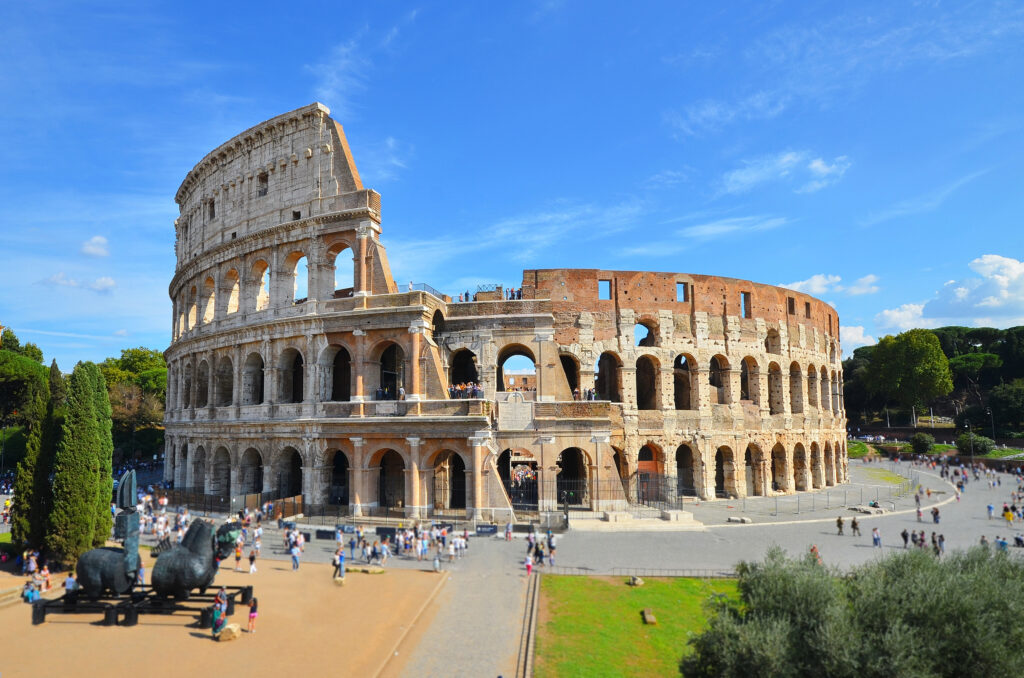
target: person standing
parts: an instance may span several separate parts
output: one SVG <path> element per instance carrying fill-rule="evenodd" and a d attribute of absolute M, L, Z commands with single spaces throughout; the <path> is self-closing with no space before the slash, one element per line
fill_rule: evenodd
<path fill-rule="evenodd" d="M 293 571 L 299 570 L 299 560 L 301 551 L 297 544 L 293 544 L 290 550 Z"/>
<path fill-rule="evenodd" d="M 513 527 L 511 521 L 507 521 L 505 528 L 505 540 L 508 542 L 512 541 L 512 529 Z"/>
<path fill-rule="evenodd" d="M 872 528 L 872 534 L 873 546 L 878 548 L 882 547 L 880 531 L 878 527 Z"/>
<path fill-rule="evenodd" d="M 239 571 L 243 553 L 242 552 L 242 547 L 240 542 L 236 542 L 234 555 L 236 563 L 235 571 Z"/>
<path fill-rule="evenodd" d="M 336 550 L 332 559 L 333 570 L 332 573 L 332 579 L 340 577 L 340 566 L 341 560 L 340 560 L 343 555 L 343 548 L 339 546 Z"/>
<path fill-rule="evenodd" d="M 257 573 L 257 569 L 255 564 L 256 560 L 256 548 L 251 548 L 249 554 L 248 558 L 250 564 L 249 573 L 252 574 Z"/>
<path fill-rule="evenodd" d="M 528 555 L 525 559 L 524 562 L 528 578 L 532 574 L 533 562 L 532 557 Z"/>
<path fill-rule="evenodd" d="M 903 540 L 905 549 L 908 548 L 909 534 L 905 527 L 904 529 L 901 533 L 901 536 Z"/>
<path fill-rule="evenodd" d="M 249 607 L 248 627 L 247 629 L 248 633 L 255 633 L 255 624 L 258 613 L 258 599 L 254 597 L 250 600 Z"/>
<path fill-rule="evenodd" d="M 837 528 L 838 536 L 843 536 L 844 532 L 844 522 L 842 516 L 838 516 L 836 520 L 836 524 Z"/>

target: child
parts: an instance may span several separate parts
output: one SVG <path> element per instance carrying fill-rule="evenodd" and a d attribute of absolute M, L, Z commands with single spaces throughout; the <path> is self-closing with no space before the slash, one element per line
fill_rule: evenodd
<path fill-rule="evenodd" d="M 240 544 L 236 542 L 235 553 L 235 558 L 236 562 L 235 571 L 238 571 L 240 568 L 240 564 L 242 557 L 242 548 Z"/>
<path fill-rule="evenodd" d="M 255 633 L 255 626 L 258 610 L 258 605 L 257 598 L 253 597 L 250 602 L 249 606 L 248 633 Z"/>
<path fill-rule="evenodd" d="M 253 574 L 257 572 L 257 569 L 255 565 L 256 559 L 256 553 L 255 549 L 251 549 L 248 557 L 250 564 L 249 574 Z"/>

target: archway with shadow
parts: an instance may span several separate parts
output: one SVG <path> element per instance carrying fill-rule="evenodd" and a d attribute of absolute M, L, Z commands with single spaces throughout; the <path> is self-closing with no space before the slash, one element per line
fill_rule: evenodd
<path fill-rule="evenodd" d="M 302 494 L 303 480 L 302 460 L 298 451 L 291 447 L 287 447 L 279 454 L 274 468 L 276 487 L 280 498 L 294 497 Z"/>
<path fill-rule="evenodd" d="M 405 506 L 405 462 L 401 455 L 393 449 L 389 449 L 381 453 L 378 464 L 378 505 L 383 508 L 401 508 Z"/>
<path fill-rule="evenodd" d="M 695 459 L 693 451 L 690 446 L 683 444 L 678 447 L 676 453 L 677 477 L 677 491 L 679 495 L 688 496 L 697 496 L 697 489 L 695 483 Z"/>
<path fill-rule="evenodd" d="M 214 453 L 212 460 L 212 465 L 211 484 L 209 494 L 228 499 L 230 498 L 231 490 L 231 461 L 229 452 L 226 448 L 220 447 Z"/>
<path fill-rule="evenodd" d="M 596 365 L 595 388 L 598 400 L 605 400 L 613 402 L 621 402 L 621 362 L 616 354 L 611 352 L 605 352 L 600 355 Z"/>
<path fill-rule="evenodd" d="M 263 488 L 263 462 L 261 453 L 256 448 L 248 448 L 242 455 L 239 466 L 240 478 L 239 488 L 242 494 L 253 494 L 262 492 Z"/>
<path fill-rule="evenodd" d="M 476 355 L 471 351 L 467 349 L 459 349 L 453 355 L 451 361 L 450 384 L 454 386 L 462 384 L 479 383 L 479 378 L 476 361 Z"/>
<path fill-rule="evenodd" d="M 579 388 L 579 364 L 575 357 L 564 353 L 560 355 L 560 363 L 568 385 L 569 391 L 575 399 L 584 397 Z"/>
<path fill-rule="evenodd" d="M 585 508 L 589 506 L 589 491 L 587 481 L 587 462 L 586 455 L 578 447 L 564 449 L 559 455 L 557 461 L 558 470 L 556 478 L 556 498 L 560 506 L 565 504 L 579 508 Z"/>
<path fill-rule="evenodd" d="M 537 461 L 530 452 L 518 449 L 505 449 L 498 457 L 496 463 L 497 469 L 507 496 L 514 510 L 533 512 L 538 510 L 538 502 L 539 492 L 537 476 Z"/>
<path fill-rule="evenodd" d="M 501 391 L 529 391 L 536 388 L 536 360 L 532 351 L 519 343 L 503 347 L 498 355 L 497 368 L 497 388 Z"/>
<path fill-rule="evenodd" d="M 433 466 L 433 481 L 432 506 L 434 510 L 465 509 L 467 504 L 466 489 L 466 466 L 461 456 L 452 450 L 443 450 L 435 455 Z"/>
<path fill-rule="evenodd" d="M 404 352 L 398 344 L 390 344 L 381 354 L 380 362 L 379 399 L 394 400 L 399 398 L 400 389 L 404 388 Z"/>
<path fill-rule="evenodd" d="M 637 458 L 637 502 L 648 504 L 664 500 L 664 457 L 660 448 L 655 445 L 648 443 L 640 448 Z"/>

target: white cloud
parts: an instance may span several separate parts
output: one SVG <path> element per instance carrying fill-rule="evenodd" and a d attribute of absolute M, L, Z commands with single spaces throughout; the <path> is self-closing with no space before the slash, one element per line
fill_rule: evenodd
<path fill-rule="evenodd" d="M 358 157 L 366 159 L 359 164 L 359 171 L 364 183 L 385 182 L 397 179 L 400 172 L 405 169 L 415 150 L 413 146 L 389 135 L 383 141 L 362 146 Z"/>
<path fill-rule="evenodd" d="M 815 192 L 839 181 L 852 164 L 846 156 L 837 156 L 830 164 L 820 157 L 814 157 L 807 151 L 798 151 L 788 150 L 772 155 L 766 155 L 741 161 L 741 167 L 726 172 L 722 177 L 718 194 L 739 194 L 747 192 L 762 184 L 783 181 L 799 182 L 800 186 L 794 190 L 798 193 L 808 193 Z"/>
<path fill-rule="evenodd" d="M 650 177 L 644 182 L 647 187 L 654 188 L 666 188 L 678 185 L 689 181 L 693 171 L 689 166 L 681 170 L 664 170 Z"/>
<path fill-rule="evenodd" d="M 844 354 L 850 354 L 854 349 L 876 343 L 876 339 L 866 333 L 864 326 L 847 326 L 845 325 L 840 327 L 840 338 Z"/>
<path fill-rule="evenodd" d="M 860 223 L 864 226 L 870 226 L 890 220 L 932 211 L 938 208 L 954 193 L 960 188 L 988 172 L 988 169 L 971 173 L 933 191 L 898 202 L 879 212 L 871 214 Z"/>
<path fill-rule="evenodd" d="M 934 327 L 937 323 L 924 319 L 923 314 L 924 304 L 906 303 L 894 309 L 883 310 L 875 316 L 875 323 L 881 328 L 898 330 L 902 331 L 915 328 Z"/>
<path fill-rule="evenodd" d="M 39 282 L 42 284 L 53 286 L 88 289 L 102 293 L 108 292 L 116 286 L 114 279 L 108 276 L 102 276 L 90 282 L 84 282 L 73 278 L 69 278 L 64 272 L 59 272 Z"/>
<path fill-rule="evenodd" d="M 780 114 L 788 105 L 788 98 L 776 92 L 758 91 L 737 101 L 729 102 L 713 99 L 707 99 L 685 107 L 680 111 L 671 111 L 665 115 L 665 119 L 677 132 L 677 136 L 697 136 L 705 132 L 713 132 L 734 121 L 746 121 L 772 118 Z"/>
<path fill-rule="evenodd" d="M 115 287 L 115 282 L 113 278 L 105 276 L 96 279 L 96 280 L 88 284 L 89 289 L 100 292 L 105 292 Z"/>
<path fill-rule="evenodd" d="M 858 279 L 852 286 L 847 288 L 847 294 L 857 296 L 867 294 L 873 294 L 878 292 L 880 288 L 876 284 L 880 278 L 876 275 L 870 274 Z"/>
<path fill-rule="evenodd" d="M 372 64 L 360 42 L 366 31 L 365 27 L 349 40 L 335 45 L 325 61 L 311 66 L 307 66 L 307 70 L 317 75 L 319 80 L 314 89 L 316 97 L 328 105 L 339 119 L 353 117 L 353 98 L 366 88 L 367 72 Z"/>
<path fill-rule="evenodd" d="M 756 216 L 725 218 L 699 223 L 676 230 L 670 239 L 663 241 L 656 241 L 641 245 L 620 250 L 623 254 L 638 256 L 667 256 L 676 254 L 687 249 L 692 242 L 700 243 L 735 234 L 760 232 L 775 229 L 789 223 L 789 219 L 782 217 Z M 684 217 L 688 219 L 706 215 L 701 214 Z"/>
<path fill-rule="evenodd" d="M 993 320 L 995 324 L 1005 324 L 1009 319 L 1024 316 L 1024 262 L 1013 258 L 994 254 L 987 254 L 970 261 L 969 266 L 978 276 L 958 281 L 948 281 L 937 293 L 936 297 L 927 303 L 924 310 L 926 316 L 938 318 L 956 318 L 977 319 L 982 317 Z"/>
<path fill-rule="evenodd" d="M 816 296 L 820 296 L 833 291 L 842 290 L 837 284 L 841 281 L 841 277 L 837 275 L 821 274 L 816 274 L 805 280 L 779 285 L 781 286 L 796 291 Z"/>
<path fill-rule="evenodd" d="M 127 336 L 128 332 L 124 329 L 118 329 L 120 330 L 116 330 L 113 334 L 116 336 L 120 337 Z"/>
<path fill-rule="evenodd" d="M 105 257 L 109 255 L 108 242 L 107 238 L 97 235 L 82 243 L 80 251 L 84 254 L 99 257 Z"/>

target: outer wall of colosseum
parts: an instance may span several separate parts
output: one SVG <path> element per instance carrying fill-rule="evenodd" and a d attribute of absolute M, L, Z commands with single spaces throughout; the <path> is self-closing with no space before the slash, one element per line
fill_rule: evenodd
<path fill-rule="evenodd" d="M 685 498 L 785 494 L 825 487 L 848 478 L 837 316 L 830 306 L 801 293 L 746 281 L 702 275 L 567 269 L 524 271 L 521 300 L 504 300 L 502 291 L 480 291 L 475 302 L 457 302 L 425 285 L 410 289 L 395 284 L 381 239 L 380 195 L 363 187 L 342 130 L 323 105 L 313 104 L 257 125 L 215 149 L 189 173 L 178 192 L 177 268 L 169 290 L 173 305 L 166 420 L 166 478 L 180 488 L 227 497 L 302 495 L 308 505 L 341 505 L 357 516 L 395 509 L 409 516 L 455 515 L 502 520 L 510 514 L 552 510 L 565 503 L 580 510 L 620 510 L 635 504 L 677 509 Z M 526 391 L 511 392 L 501 365 L 514 354 L 533 362 L 537 373 Z M 453 397 L 450 385 L 478 382 L 482 397 Z"/>

